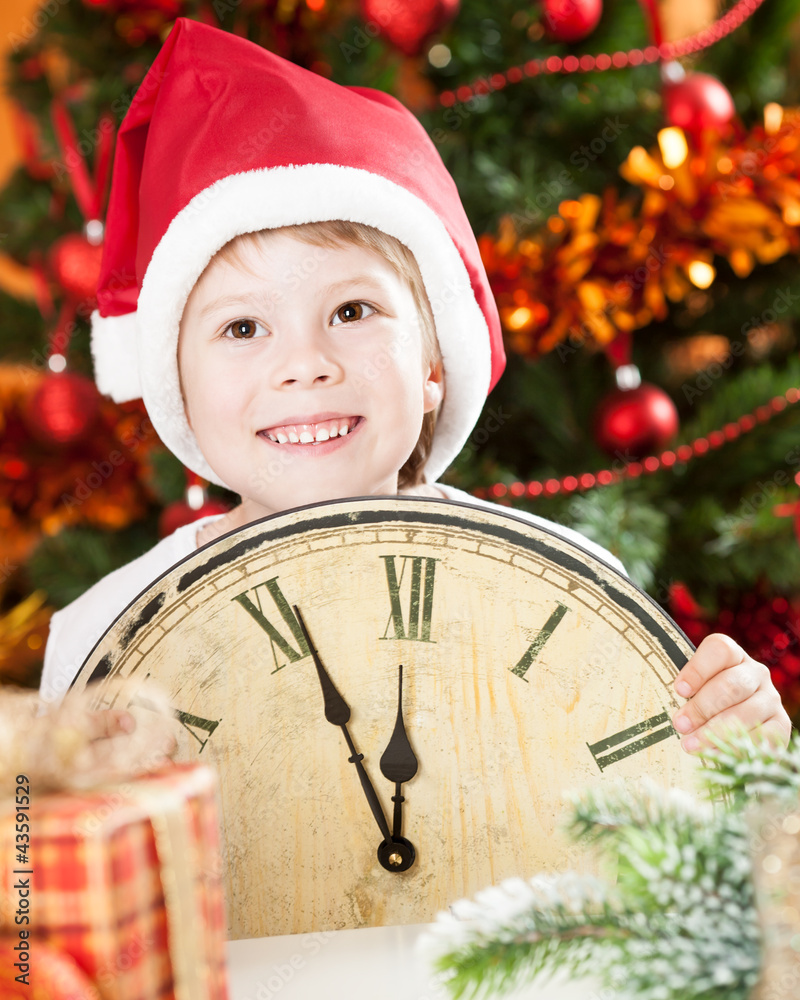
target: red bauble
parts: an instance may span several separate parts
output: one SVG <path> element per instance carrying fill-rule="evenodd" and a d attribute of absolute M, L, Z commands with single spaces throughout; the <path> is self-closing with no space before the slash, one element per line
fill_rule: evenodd
<path fill-rule="evenodd" d="M 678 413 L 670 397 L 660 387 L 643 382 L 638 388 L 624 390 L 616 389 L 602 401 L 594 416 L 594 436 L 599 446 L 609 454 L 625 459 L 629 456 L 639 459 L 662 449 L 677 432 L 679 425 Z"/>
<path fill-rule="evenodd" d="M 173 533 L 176 529 L 206 516 L 225 513 L 230 509 L 229 505 L 212 498 L 207 500 L 198 508 L 191 507 L 185 499 L 171 503 L 163 510 L 159 518 L 159 535 L 163 538 Z"/>
<path fill-rule="evenodd" d="M 663 94 L 664 117 L 669 125 L 680 127 L 694 137 L 699 137 L 704 130 L 719 131 L 730 122 L 735 113 L 735 106 L 731 95 L 722 83 L 713 76 L 702 73 L 690 73 L 680 81 L 664 83 Z"/>
<path fill-rule="evenodd" d="M 30 398 L 25 411 L 25 422 L 32 435 L 38 440 L 46 444 L 67 445 L 76 443 L 85 437 L 90 431 L 99 411 L 100 397 L 93 382 L 84 376 L 75 373 L 66 372 L 47 375 Z"/>
<path fill-rule="evenodd" d="M 456 16 L 461 0 L 403 0 L 402 4 L 394 0 L 361 0 L 361 12 L 367 35 L 379 34 L 406 55 L 414 56 L 420 53 L 426 41 L 440 30 Z"/>
<path fill-rule="evenodd" d="M 58 283 L 71 298 L 82 300 L 95 298 L 99 278 L 103 249 L 102 245 L 93 245 L 81 234 L 68 234 L 55 242 L 50 251 L 49 258 L 51 267 Z"/>
<path fill-rule="evenodd" d="M 557 41 L 569 43 L 578 41 L 589 35 L 596 27 L 602 15 L 602 0 L 544 0 L 543 9 L 543 24 L 551 38 Z"/>

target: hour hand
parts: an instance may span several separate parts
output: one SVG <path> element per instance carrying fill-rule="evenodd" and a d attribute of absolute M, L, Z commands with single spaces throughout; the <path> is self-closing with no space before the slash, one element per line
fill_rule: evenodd
<path fill-rule="evenodd" d="M 401 663 L 399 672 L 398 710 L 393 734 L 380 760 L 380 769 L 385 778 L 395 783 L 395 795 L 391 798 L 394 803 L 393 830 L 393 838 L 399 838 L 402 833 L 402 805 L 404 798 L 401 793 L 401 784 L 414 778 L 418 768 L 418 761 L 409 742 L 405 729 L 402 711 L 402 674 L 403 668 Z"/>

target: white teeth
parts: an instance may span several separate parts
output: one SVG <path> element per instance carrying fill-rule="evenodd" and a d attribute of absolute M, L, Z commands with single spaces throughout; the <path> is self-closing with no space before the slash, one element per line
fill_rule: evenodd
<path fill-rule="evenodd" d="M 318 426 L 315 434 L 308 430 L 304 430 L 298 434 L 297 430 L 286 428 L 280 430 L 264 432 L 266 437 L 273 442 L 283 444 L 289 443 L 296 444 L 300 443 L 304 444 L 321 443 L 333 438 L 346 436 L 351 430 L 349 422 L 345 421 L 338 425 L 332 422 L 326 427 Z"/>

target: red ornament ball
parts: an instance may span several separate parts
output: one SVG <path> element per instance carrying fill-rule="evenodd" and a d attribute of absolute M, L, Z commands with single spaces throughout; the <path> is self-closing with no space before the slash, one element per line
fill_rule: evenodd
<path fill-rule="evenodd" d="M 729 92 L 719 80 L 709 74 L 701 73 L 690 73 L 678 82 L 666 82 L 663 89 L 664 116 L 669 125 L 680 127 L 693 136 L 698 136 L 705 130 L 719 131 L 732 120 L 735 113 L 734 102 Z"/>
<path fill-rule="evenodd" d="M 365 35 L 380 35 L 407 56 L 418 55 L 429 38 L 444 28 L 457 14 L 461 0 L 403 0 L 402 4 L 394 0 L 361 0 L 361 14 L 365 24 Z M 353 43 L 356 48 L 367 43 L 358 37 Z"/>
<path fill-rule="evenodd" d="M 661 450 L 677 433 L 679 425 L 677 409 L 668 395 L 657 386 L 643 382 L 638 388 L 624 390 L 616 389 L 602 401 L 594 416 L 594 435 L 598 446 L 612 456 L 642 458 Z"/>
<path fill-rule="evenodd" d="M 557 41 L 569 43 L 578 41 L 588 36 L 597 26 L 603 13 L 602 0 L 544 0 L 543 11 L 543 24 L 550 37 Z"/>
<path fill-rule="evenodd" d="M 226 513 L 231 507 L 227 504 L 213 498 L 206 498 L 203 504 L 198 508 L 191 507 L 185 499 L 171 503 L 163 510 L 159 518 L 159 536 L 163 538 L 173 533 L 178 528 L 207 516 Z"/>
<path fill-rule="evenodd" d="M 81 300 L 94 298 L 99 280 L 103 248 L 102 244 L 94 246 L 81 234 L 69 234 L 55 241 L 49 255 L 50 264 L 57 282 L 70 297 Z"/>
<path fill-rule="evenodd" d="M 93 382 L 84 376 L 74 373 L 64 372 L 47 375 L 28 401 L 24 416 L 26 425 L 33 436 L 42 443 L 53 445 L 69 445 L 78 442 L 88 435 L 99 412 L 100 397 Z"/>

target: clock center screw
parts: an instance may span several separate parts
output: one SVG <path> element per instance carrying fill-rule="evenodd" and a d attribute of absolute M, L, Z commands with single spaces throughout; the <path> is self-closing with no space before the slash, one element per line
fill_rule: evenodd
<path fill-rule="evenodd" d="M 414 864 L 416 853 L 413 844 L 404 837 L 392 837 L 391 840 L 386 840 L 382 842 L 377 851 L 378 860 L 384 869 L 393 873 L 399 873 L 407 870 Z"/>

